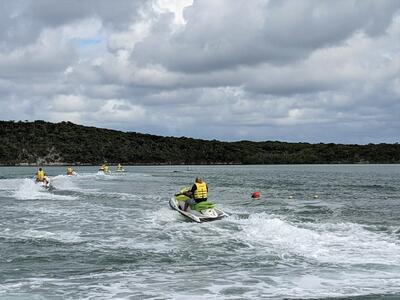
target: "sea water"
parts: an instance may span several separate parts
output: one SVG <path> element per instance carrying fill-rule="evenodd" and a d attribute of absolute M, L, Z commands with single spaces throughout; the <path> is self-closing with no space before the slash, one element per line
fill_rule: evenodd
<path fill-rule="evenodd" d="M 0 299 L 290 299 L 319 299 L 349 297 L 353 299 L 400 299 L 400 165 L 291 165 L 275 166 L 258 166 L 128 166 L 125 173 L 97 174 L 97 167 L 76 167 L 78 176 L 68 178 L 65 167 L 45 167 L 54 188 L 46 190 L 35 184 L 32 178 L 36 168 L 26 167 L 0 167 Z M 199 224 L 190 222 L 168 206 L 168 199 L 183 187 L 191 185 L 197 176 L 203 176 L 209 186 L 209 199 L 231 215 L 223 220 Z M 261 192 L 261 198 L 252 200 L 251 195 L 255 191 Z"/>

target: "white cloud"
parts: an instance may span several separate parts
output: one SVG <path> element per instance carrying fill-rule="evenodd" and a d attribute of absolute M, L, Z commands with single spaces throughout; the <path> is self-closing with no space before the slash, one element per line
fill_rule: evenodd
<path fill-rule="evenodd" d="M 7 108 L 0 113 L 2 119 L 45 119 L 54 121 L 69 120 L 84 124 L 161 134 L 230 140 L 237 139 L 354 142 L 398 141 L 400 123 L 398 119 L 400 87 L 400 2 L 391 0 L 289 1 L 231 0 L 173 0 L 135 1 L 123 0 L 116 2 L 87 0 L 83 3 L 63 1 L 37 0 L 29 2 L 5 3 L 0 13 L 0 24 L 4 29 L 0 34 L 0 103 Z"/>
<path fill-rule="evenodd" d="M 65 69 L 66 65 L 74 59 L 74 53 L 69 44 L 61 39 L 58 30 L 46 29 L 40 35 L 36 41 L 32 44 L 17 48 L 11 51 L 0 51 L 0 76 L 5 77 L 3 78 L 18 76 L 32 76 L 32 73 L 49 74 Z"/>
<path fill-rule="evenodd" d="M 100 109 L 92 114 L 92 118 L 98 121 L 109 122 L 113 121 L 114 122 L 130 122 L 134 123 L 142 121 L 146 116 L 146 110 L 138 105 L 131 105 L 128 101 L 119 99 L 111 99 L 103 102 L 103 104 Z"/>
<path fill-rule="evenodd" d="M 184 9 L 192 5 L 193 5 L 193 0 L 157 0 L 153 2 L 153 9 L 157 12 L 159 13 L 170 12 L 174 14 L 174 23 L 179 26 L 183 26 L 187 23 L 184 17 Z"/>
<path fill-rule="evenodd" d="M 58 95 L 52 102 L 50 106 L 50 110 L 56 112 L 79 112 L 87 109 L 91 106 L 89 101 L 90 100 L 83 97 L 75 95 Z"/>

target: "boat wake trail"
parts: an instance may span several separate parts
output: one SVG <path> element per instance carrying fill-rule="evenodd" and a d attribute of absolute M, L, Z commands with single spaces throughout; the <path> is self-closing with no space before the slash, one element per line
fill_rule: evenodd
<path fill-rule="evenodd" d="M 383 233 L 373 232 L 358 224 L 350 223 L 294 223 L 263 213 L 251 215 L 248 219 L 232 219 L 234 223 L 240 225 L 241 230 L 237 233 L 237 237 L 255 246 L 263 246 L 263 250 L 268 249 L 272 251 L 288 255 L 301 256 L 307 259 L 312 259 L 321 263 L 358 264 L 371 264 L 396 265 L 400 266 L 400 245 L 397 240 L 390 235 Z"/>
<path fill-rule="evenodd" d="M 15 181 L 16 185 L 12 187 L 9 191 L 13 191 L 12 192 L 13 197 L 19 200 L 29 200 L 40 199 L 63 200 L 73 200 L 78 199 L 73 196 L 63 195 L 59 195 L 49 191 L 49 190 L 45 189 L 40 185 L 35 183 L 34 179 L 30 179 L 24 178 L 26 179 L 19 179 Z"/>

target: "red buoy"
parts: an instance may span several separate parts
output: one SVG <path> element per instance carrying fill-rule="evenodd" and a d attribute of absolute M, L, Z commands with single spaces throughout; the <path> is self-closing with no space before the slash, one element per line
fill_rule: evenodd
<path fill-rule="evenodd" d="M 260 192 L 256 191 L 257 192 L 253 192 L 251 197 L 254 198 L 260 198 L 261 195 Z"/>

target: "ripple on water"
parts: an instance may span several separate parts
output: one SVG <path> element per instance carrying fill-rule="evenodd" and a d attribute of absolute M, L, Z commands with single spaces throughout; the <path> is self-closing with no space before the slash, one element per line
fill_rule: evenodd
<path fill-rule="evenodd" d="M 191 173 L 172 173 L 175 167 L 131 167 L 139 173 L 120 176 L 101 176 L 90 173 L 90 167 L 79 172 L 81 176 L 71 178 L 61 175 L 52 177 L 56 189 L 50 192 L 38 190 L 32 179 L 0 179 L 0 197 L 2 204 L 0 243 L 2 253 L 0 263 L 0 297 L 7 299 L 27 296 L 40 299 L 127 299 L 131 298 L 184 299 L 235 299 L 352 297 L 390 293 L 400 295 L 400 265 L 399 224 L 390 214 L 397 215 L 398 190 L 391 188 L 400 183 L 393 174 L 388 178 L 383 170 L 382 177 L 365 177 L 377 167 L 365 172 L 352 172 L 347 165 L 345 173 L 337 166 L 200 166 Z M 190 222 L 168 207 L 168 198 L 180 187 L 189 183 L 197 173 L 207 174 L 210 179 L 210 197 L 232 215 L 220 221 L 200 224 Z M 258 189 L 264 197 L 258 201 L 250 199 L 251 192 Z M 377 196 L 384 194 L 389 197 L 377 203 Z"/>

